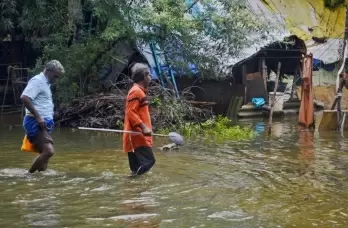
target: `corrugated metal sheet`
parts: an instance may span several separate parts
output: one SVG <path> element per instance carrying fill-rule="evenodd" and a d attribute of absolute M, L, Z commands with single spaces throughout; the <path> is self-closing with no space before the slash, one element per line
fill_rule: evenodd
<path fill-rule="evenodd" d="M 274 24 L 278 24 L 279 30 L 286 34 L 296 35 L 305 41 L 309 52 L 313 53 L 313 58 L 322 60 L 326 64 L 332 63 L 339 60 L 341 43 L 343 36 L 344 38 L 345 16 L 345 9 L 344 7 L 334 10 L 330 10 L 324 7 L 324 0 L 248 0 L 251 9 L 255 14 L 259 15 L 262 20 L 267 21 Z M 312 37 L 327 37 L 327 42 L 321 44 L 315 43 Z M 283 38 L 283 34 L 279 34 L 279 40 Z"/>

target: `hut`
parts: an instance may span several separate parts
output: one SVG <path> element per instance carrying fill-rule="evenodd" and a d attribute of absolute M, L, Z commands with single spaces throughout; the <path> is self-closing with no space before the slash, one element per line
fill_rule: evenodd
<path fill-rule="evenodd" d="M 293 99 L 293 87 L 301 84 L 301 76 L 303 59 L 306 55 L 307 49 L 304 41 L 295 35 L 287 36 L 281 41 L 276 41 L 265 46 L 251 56 L 236 63 L 232 68 L 232 73 L 236 84 L 240 84 L 244 85 L 245 91 L 243 98 L 232 98 L 230 106 L 227 112 L 230 115 L 236 115 L 237 111 L 239 117 L 250 117 L 263 116 L 265 113 L 265 109 L 268 109 L 268 105 L 258 107 L 252 104 L 254 98 L 262 98 L 267 105 L 269 99 L 269 93 L 274 91 L 275 81 L 270 78 L 272 71 L 275 75 L 277 72 L 278 63 L 281 63 L 280 73 L 278 86 L 276 91 L 279 92 L 284 93 L 288 83 L 282 82 L 290 75 L 294 77 L 294 79 L 290 88 L 291 92 L 290 93 L 289 105 L 284 105 L 284 109 L 290 107 L 292 113 L 298 113 L 299 104 L 298 99 Z M 238 100 L 243 99 L 242 102 Z"/>
<path fill-rule="evenodd" d="M 252 98 L 259 97 L 268 100 L 268 91 L 273 91 L 274 86 L 274 81 L 270 81 L 270 73 L 272 72 L 276 73 L 279 61 L 281 64 L 280 76 L 279 78 L 281 82 L 286 76 L 284 75 L 293 75 L 299 77 L 301 70 L 301 62 L 302 56 L 306 54 L 307 50 L 304 41 L 293 35 L 294 36 L 287 37 L 282 41 L 278 41 L 270 44 L 262 48 L 256 53 L 249 57 L 240 61 L 233 66 L 232 73 L 236 84 L 241 84 L 245 85 L 245 89 L 244 104 L 251 102 Z M 283 83 L 280 83 L 276 91 L 284 92 L 285 88 Z"/>

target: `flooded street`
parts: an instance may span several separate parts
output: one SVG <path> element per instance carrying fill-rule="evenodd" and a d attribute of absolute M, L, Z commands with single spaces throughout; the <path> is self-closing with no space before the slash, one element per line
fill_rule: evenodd
<path fill-rule="evenodd" d="M 47 172 L 30 175 L 26 173 L 36 155 L 22 152 L 20 148 L 24 133 L 19 118 L 4 119 L 1 126 L 0 149 L 0 227 L 9 228 L 42 227 L 142 227 L 187 227 L 246 228 L 261 227 L 265 228 L 278 227 L 348 227 L 348 144 L 346 139 L 338 133 L 313 133 L 297 130 L 297 118 L 285 119 L 275 123 L 272 136 L 268 137 L 262 130 L 268 130 L 262 120 L 241 123 L 249 125 L 260 132 L 255 139 L 243 142 L 228 142 L 224 144 L 212 144 L 198 139 L 189 141 L 178 151 L 162 152 L 156 148 L 168 143 L 159 138 L 155 138 L 155 153 L 157 161 L 151 172 L 136 179 L 130 179 L 126 154 L 121 151 L 121 135 L 81 131 L 69 129 L 56 129 L 54 136 L 56 153 L 50 162 Z"/>

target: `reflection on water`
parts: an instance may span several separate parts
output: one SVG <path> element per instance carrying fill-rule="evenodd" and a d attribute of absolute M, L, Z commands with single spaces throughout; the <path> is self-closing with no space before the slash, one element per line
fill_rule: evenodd
<path fill-rule="evenodd" d="M 35 157 L 34 154 L 19 151 L 23 133 L 18 117 L 2 121 L 0 140 L 0 227 L 166 227 L 291 227 L 347 227 L 348 215 L 348 157 L 347 153 L 348 143 L 344 136 L 331 132 L 322 133 L 306 131 L 298 128 L 296 119 L 286 119 L 273 125 L 271 137 L 267 133 L 268 129 L 267 124 L 261 120 L 240 123 L 251 126 L 258 132 L 258 137 L 250 141 L 230 142 L 221 145 L 204 143 L 198 139 L 190 141 L 178 151 L 165 152 L 155 149 L 157 162 L 153 170 L 147 175 L 134 179 L 128 178 L 128 168 L 127 157 L 121 150 L 121 135 L 79 131 L 68 129 L 58 129 L 54 134 L 56 153 L 50 163 L 47 172 L 28 175 L 26 171 Z M 155 142 L 157 147 L 167 143 L 156 137 Z"/>
<path fill-rule="evenodd" d="M 312 165 L 314 161 L 314 147 L 313 132 L 306 130 L 299 130 L 298 144 L 299 152 L 299 159 L 302 166 L 303 171 L 304 175 L 306 173 L 312 173 L 312 175 L 314 171 Z"/>

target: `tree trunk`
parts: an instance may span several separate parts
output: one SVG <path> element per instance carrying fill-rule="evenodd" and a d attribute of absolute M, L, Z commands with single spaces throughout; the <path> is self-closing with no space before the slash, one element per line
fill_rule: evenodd
<path fill-rule="evenodd" d="M 79 29 L 77 28 L 82 27 L 78 25 L 82 25 L 84 20 L 82 8 L 82 4 L 81 0 L 69 0 L 68 3 L 68 13 L 69 11 L 68 20 L 69 30 L 71 31 L 72 35 L 72 40 L 71 44 L 75 43 L 78 38 Z"/>

